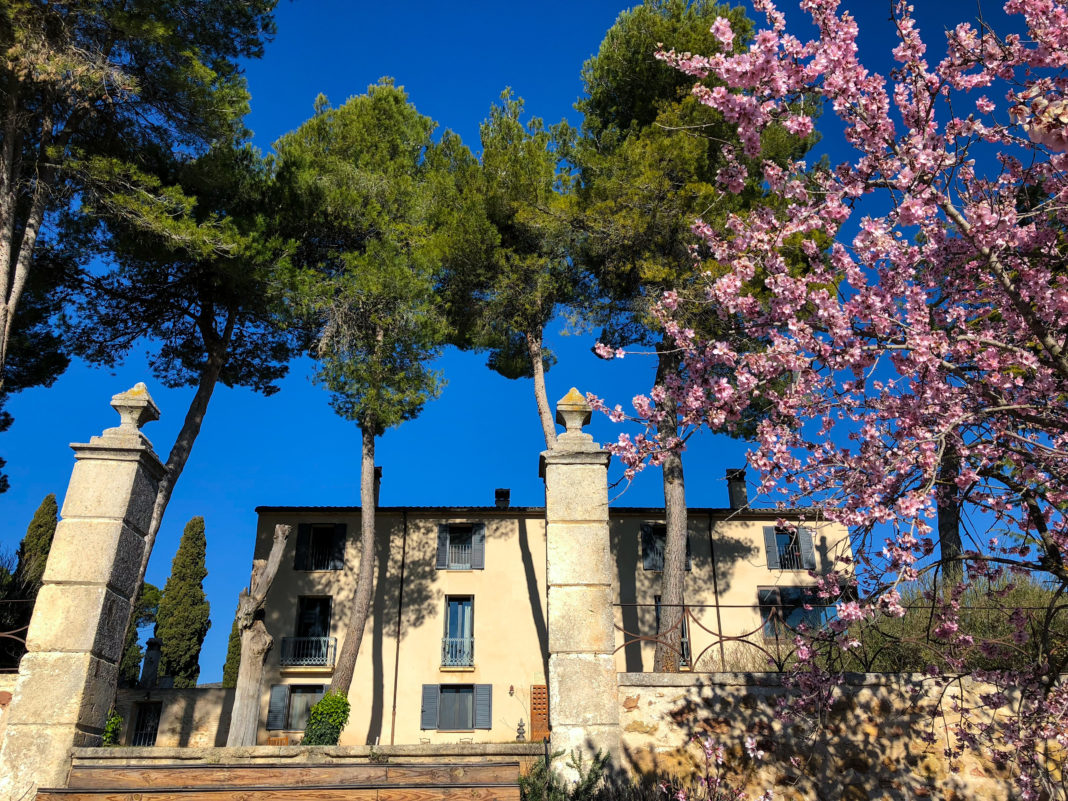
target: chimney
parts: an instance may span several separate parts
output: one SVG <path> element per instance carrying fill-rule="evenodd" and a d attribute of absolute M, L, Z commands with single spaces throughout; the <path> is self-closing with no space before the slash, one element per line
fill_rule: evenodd
<path fill-rule="evenodd" d="M 729 509 L 742 509 L 748 507 L 748 499 L 746 482 L 745 477 L 746 473 L 745 468 L 738 468 L 726 470 L 726 478 L 728 487 L 729 505 Z"/>
<path fill-rule="evenodd" d="M 495 491 L 495 506 L 500 509 L 508 508 L 510 504 L 510 488 L 497 488 Z"/>
<path fill-rule="evenodd" d="M 157 684 L 162 642 L 160 638 L 152 637 L 147 640 L 145 653 L 139 685 L 144 689 L 153 689 Z"/>
<path fill-rule="evenodd" d="M 373 490 L 374 504 L 375 508 L 379 508 L 379 503 L 382 472 L 382 467 L 376 466 L 374 469 Z"/>

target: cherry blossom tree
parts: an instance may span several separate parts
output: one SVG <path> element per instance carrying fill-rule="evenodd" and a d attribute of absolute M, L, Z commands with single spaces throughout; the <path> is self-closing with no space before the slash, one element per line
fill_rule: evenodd
<path fill-rule="evenodd" d="M 852 158 L 831 167 L 764 163 L 760 180 L 781 202 L 736 213 L 723 225 L 694 224 L 711 253 L 700 292 L 664 292 L 659 311 L 684 363 L 683 380 L 634 400 L 645 433 L 621 437 L 614 449 L 632 473 L 659 452 L 655 424 L 664 406 L 676 406 L 689 434 L 701 427 L 731 432 L 756 398 L 770 411 L 758 426 L 748 463 L 760 473 L 762 491 L 792 506 L 812 506 L 852 529 L 857 562 L 819 578 L 820 593 L 838 606 L 828 630 L 798 637 L 794 714 L 832 702 L 837 677 L 821 648 L 855 649 L 859 627 L 904 613 L 900 595 L 909 582 L 943 573 L 954 580 L 932 585 L 932 638 L 945 657 L 928 668 L 932 681 L 946 681 L 965 670 L 964 651 L 1037 647 L 1028 666 L 972 672 L 991 689 L 979 703 L 993 709 L 1012 701 L 1012 713 L 993 726 L 966 714 L 946 746 L 950 755 L 972 746 L 1015 771 L 1024 798 L 1066 796 L 1057 763 L 1068 746 L 1068 691 L 1062 678 L 1068 659 L 1064 641 L 1049 637 L 1053 622 L 1068 614 L 1068 179 L 1068 7 L 1057 0 L 1009 0 L 1004 7 L 1019 32 L 1002 34 L 983 22 L 963 22 L 944 34 L 944 51 L 932 56 L 907 3 L 895 5 L 895 66 L 887 77 L 868 70 L 860 58 L 857 22 L 833 0 L 802 0 L 817 33 L 807 42 L 788 32 L 784 15 L 768 0 L 754 0 L 768 23 L 745 52 L 733 53 L 730 21 L 720 18 L 713 27 L 723 51 L 708 56 L 670 51 L 657 56 L 699 79 L 715 74 L 724 86 L 694 85 L 696 97 L 737 125 L 742 147 L 719 173 L 725 191 L 740 191 L 760 150 L 760 134 L 774 122 L 801 136 L 811 132 L 814 100 L 840 121 Z M 1050 602 L 1038 621 L 1020 609 L 1006 610 L 1012 634 L 1006 642 L 979 641 L 960 626 L 960 600 L 968 582 L 1012 579 L 1024 573 L 1048 586 Z M 739 351 L 726 339 L 708 342 L 674 322 L 695 305 L 719 316 L 725 325 L 763 343 L 759 350 Z M 951 504 L 972 527 L 966 548 L 941 550 L 931 521 L 940 502 Z M 807 265 L 796 270 L 799 248 Z"/>

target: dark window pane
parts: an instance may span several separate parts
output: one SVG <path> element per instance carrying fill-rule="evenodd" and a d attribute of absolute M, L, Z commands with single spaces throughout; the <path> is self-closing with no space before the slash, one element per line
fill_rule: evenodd
<path fill-rule="evenodd" d="M 439 721 L 438 728 L 442 730 L 468 730 L 473 728 L 473 685 L 441 685 L 441 691 L 439 709 Z"/>
<path fill-rule="evenodd" d="M 305 686 L 297 685 L 290 687 L 290 696 L 288 730 L 295 731 L 303 730 L 306 726 L 310 709 L 323 695 L 323 688 L 318 685 Z"/>

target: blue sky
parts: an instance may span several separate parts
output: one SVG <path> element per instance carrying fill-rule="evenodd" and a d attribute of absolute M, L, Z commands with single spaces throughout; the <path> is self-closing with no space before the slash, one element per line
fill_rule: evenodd
<path fill-rule="evenodd" d="M 580 70 L 626 3 L 591 0 L 574 3 L 366 3 L 349 0 L 282 0 L 277 14 L 278 34 L 262 60 L 246 66 L 253 103 L 248 123 L 261 150 L 308 118 L 320 91 L 337 105 L 387 74 L 404 86 L 418 109 L 477 149 L 479 124 L 506 85 L 527 101 L 527 111 L 552 123 L 564 117 L 580 122 L 572 107 L 581 92 Z M 257 505 L 358 505 L 360 440 L 357 428 L 332 414 L 326 392 L 310 383 L 310 362 L 295 362 L 279 393 L 268 399 L 246 390 L 219 387 L 169 508 L 149 566 L 148 580 L 163 586 L 184 524 L 194 515 L 205 516 L 208 540 L 206 589 L 214 622 L 202 652 L 200 682 L 219 681 L 238 592 L 249 578 Z M 543 505 L 545 490 L 536 470 L 543 443 L 529 381 L 509 381 L 486 369 L 484 355 L 448 352 L 437 363 L 449 381 L 441 398 L 429 404 L 419 419 L 388 432 L 379 442 L 376 462 L 384 468 L 381 502 L 385 505 L 492 505 L 495 487 L 509 487 L 515 505 Z M 31 390 L 11 398 L 8 407 L 16 422 L 0 441 L 12 487 L 0 497 L 0 548 L 14 550 L 42 497 L 53 491 L 62 500 L 73 463 L 69 442 L 82 442 L 118 421 L 108 404 L 111 395 L 144 380 L 163 413 L 144 430 L 165 459 L 193 391 L 165 389 L 153 378 L 140 349 L 115 370 L 92 369 L 76 362 L 51 388 Z M 652 385 L 653 360 L 638 357 L 605 362 L 591 354 L 592 336 L 561 336 L 562 323 L 552 325 L 548 338 L 560 361 L 546 376 L 553 403 L 573 385 L 629 407 L 629 399 Z M 725 469 L 743 465 L 745 444 L 704 434 L 695 438 L 685 459 L 688 503 L 694 506 L 726 506 Z M 864 27 L 864 52 L 887 53 L 889 5 L 852 2 Z M 641 474 L 615 504 L 653 507 L 664 502 L 658 470 Z M 974 2 L 921 3 L 920 22 L 937 28 L 974 16 Z M 619 430 L 597 415 L 591 431 L 599 441 L 615 440 Z M 822 146 L 836 156 L 833 136 Z"/>

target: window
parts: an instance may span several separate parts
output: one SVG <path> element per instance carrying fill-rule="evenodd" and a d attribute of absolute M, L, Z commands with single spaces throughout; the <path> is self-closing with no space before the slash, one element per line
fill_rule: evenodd
<path fill-rule="evenodd" d="M 155 745 L 161 714 L 162 702 L 149 702 L 136 704 L 135 721 L 133 731 L 130 740 L 130 745 L 136 747 L 150 747 Z"/>
<path fill-rule="evenodd" d="M 473 650 L 473 596 L 451 596 L 446 598 L 446 611 L 444 635 L 442 645 L 442 667 L 469 667 L 474 665 Z"/>
<path fill-rule="evenodd" d="M 799 527 L 795 529 L 773 526 L 766 526 L 764 530 L 765 543 L 768 568 L 774 570 L 816 570 L 815 552 L 811 532 L 807 529 Z"/>
<path fill-rule="evenodd" d="M 491 728 L 492 708 L 492 685 L 486 684 L 427 684 L 422 686 L 422 700 L 420 728 L 424 730 L 459 731 Z"/>
<path fill-rule="evenodd" d="M 324 694 L 327 686 L 317 685 L 283 685 L 272 685 L 267 720 L 267 730 L 302 731 L 306 726 L 310 709 Z"/>
<path fill-rule="evenodd" d="M 440 570 L 452 570 L 485 569 L 485 526 L 481 524 L 439 524 L 436 560 L 436 568 Z"/>
<path fill-rule="evenodd" d="M 688 622 L 684 611 L 683 616 L 680 621 L 681 629 L 680 656 L 679 665 L 687 668 L 690 664 L 690 645 L 688 633 Z M 655 616 L 656 634 L 659 635 L 661 624 L 661 595 L 655 595 Z"/>
<path fill-rule="evenodd" d="M 642 524 L 641 531 L 643 566 L 644 570 L 653 571 L 662 571 L 664 562 L 664 552 L 666 537 L 666 524 Z M 690 537 L 687 533 L 686 544 L 686 570 L 692 570 L 692 558 Z"/>
<path fill-rule="evenodd" d="M 306 571 L 331 570 L 340 570 L 344 568 L 346 532 L 346 523 L 330 523 L 328 524 L 299 524 L 298 529 L 294 569 Z"/>
<path fill-rule="evenodd" d="M 333 666 L 335 638 L 329 636 L 332 597 L 299 597 L 295 630 L 295 636 L 282 638 L 281 661 L 282 666 L 308 666 L 329 667 Z"/>
<path fill-rule="evenodd" d="M 777 587 L 757 589 L 764 637 L 771 639 L 779 637 L 792 638 L 794 633 L 803 625 L 812 628 L 821 627 L 826 619 L 826 609 L 820 603 L 813 587 Z"/>

